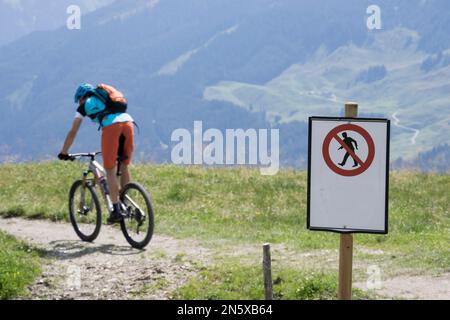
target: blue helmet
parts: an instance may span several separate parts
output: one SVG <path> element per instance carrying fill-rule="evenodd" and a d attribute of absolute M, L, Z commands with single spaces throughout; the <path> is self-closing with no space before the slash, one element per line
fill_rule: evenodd
<path fill-rule="evenodd" d="M 79 98 L 80 98 L 86 95 L 87 93 L 92 92 L 95 90 L 95 87 L 90 84 L 86 83 L 84 83 L 78 87 L 74 96 L 74 102 L 77 103 L 78 103 Z"/>

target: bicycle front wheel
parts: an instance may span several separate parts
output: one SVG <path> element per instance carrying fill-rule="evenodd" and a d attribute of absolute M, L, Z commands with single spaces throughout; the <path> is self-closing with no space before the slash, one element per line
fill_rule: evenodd
<path fill-rule="evenodd" d="M 94 187 L 89 182 L 85 184 L 81 180 L 77 180 L 71 187 L 69 195 L 69 203 L 70 219 L 76 233 L 82 241 L 92 242 L 96 239 L 100 231 L 102 220 L 100 201 Z"/>
<path fill-rule="evenodd" d="M 137 183 L 132 182 L 126 185 L 121 192 L 120 199 L 125 208 L 124 218 L 121 223 L 121 229 L 127 241 L 132 247 L 140 249 L 144 248 L 150 241 L 152 237 L 154 228 L 154 217 L 153 210 L 150 198 L 144 187 Z"/>

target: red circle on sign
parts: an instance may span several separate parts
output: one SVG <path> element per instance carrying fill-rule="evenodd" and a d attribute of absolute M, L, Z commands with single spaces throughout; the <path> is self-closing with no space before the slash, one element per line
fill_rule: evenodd
<path fill-rule="evenodd" d="M 352 124 L 345 124 L 337 127 L 328 133 L 324 140 L 323 145 L 322 151 L 325 162 L 332 171 L 340 175 L 349 177 L 354 176 L 360 175 L 368 169 L 372 163 L 374 159 L 375 153 L 375 146 L 372 138 L 368 132 L 363 128 L 359 126 Z M 353 131 L 359 133 L 365 140 L 368 146 L 368 154 L 365 162 L 358 158 L 355 154 L 351 154 L 352 158 L 353 158 L 361 165 L 357 168 L 352 170 L 346 170 L 337 166 L 332 160 L 330 156 L 329 149 L 330 144 L 333 139 L 335 139 L 344 147 L 347 152 L 349 151 L 337 134 L 343 131 Z"/>

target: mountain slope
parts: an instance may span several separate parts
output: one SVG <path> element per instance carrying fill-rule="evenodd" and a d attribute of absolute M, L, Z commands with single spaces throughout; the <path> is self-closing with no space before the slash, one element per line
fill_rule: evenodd
<path fill-rule="evenodd" d="M 450 113 L 448 109 L 450 102 L 449 90 L 450 86 L 450 66 L 444 66 L 431 70 L 424 70 L 424 63 L 429 57 L 425 52 L 418 50 L 420 36 L 416 32 L 405 29 L 395 29 L 374 35 L 374 41 L 361 47 L 353 45 L 344 46 L 333 52 L 329 53 L 319 50 L 316 55 L 305 64 L 294 64 L 272 80 L 262 85 L 238 82 L 221 82 L 204 90 L 204 99 L 226 101 L 251 111 L 265 111 L 271 120 L 287 122 L 295 120 L 304 121 L 311 115 L 337 115 L 345 100 L 354 100 L 360 103 L 362 113 L 379 115 L 393 119 L 394 131 L 392 150 L 394 159 L 399 157 L 412 158 L 419 152 L 430 149 L 438 144 L 447 142 L 450 135 Z M 443 55 L 442 61 L 450 57 L 450 52 Z"/>
<path fill-rule="evenodd" d="M 111 83 L 125 92 L 130 101 L 130 111 L 142 129 L 138 141 L 139 159 L 163 162 L 170 161 L 171 132 L 178 127 L 192 129 L 194 120 L 203 120 L 205 128 L 256 128 L 281 127 L 281 162 L 291 166 L 305 166 L 306 128 L 304 121 L 308 115 L 339 114 L 344 100 L 359 100 L 363 113 L 374 113 L 392 117 L 395 112 L 400 125 L 394 128 L 394 156 L 408 158 L 439 144 L 448 136 L 447 77 L 446 52 L 442 50 L 450 47 L 450 39 L 439 29 L 447 27 L 450 3 L 438 0 L 420 1 L 379 1 L 382 8 L 383 30 L 372 32 L 366 29 L 366 9 L 370 2 L 358 0 L 301 1 L 251 0 L 184 1 L 178 0 L 121 0 L 83 16 L 82 30 L 59 29 L 52 31 L 33 33 L 0 49 L 0 101 L 4 116 L 1 121 L 0 133 L 5 139 L 0 144 L 0 160 L 41 159 L 57 153 L 74 113 L 72 97 L 76 87 L 80 82 Z M 74 149 L 83 150 L 98 148 L 96 126 L 84 126 Z M 410 145 L 414 130 L 421 130 L 415 145 Z M 424 115 L 423 106 L 429 111 Z"/>

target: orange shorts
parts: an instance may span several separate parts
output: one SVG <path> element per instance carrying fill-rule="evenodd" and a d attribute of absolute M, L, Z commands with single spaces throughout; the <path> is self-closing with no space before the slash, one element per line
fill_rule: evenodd
<path fill-rule="evenodd" d="M 122 134 L 125 138 L 125 142 L 123 151 L 126 159 L 122 161 L 123 164 L 128 165 L 131 163 L 132 155 L 134 148 L 134 128 L 132 122 L 124 122 L 122 123 L 116 123 L 108 126 L 102 129 L 101 147 L 103 159 L 104 167 L 106 169 L 112 169 L 116 166 L 119 148 L 119 139 Z"/>

